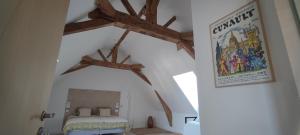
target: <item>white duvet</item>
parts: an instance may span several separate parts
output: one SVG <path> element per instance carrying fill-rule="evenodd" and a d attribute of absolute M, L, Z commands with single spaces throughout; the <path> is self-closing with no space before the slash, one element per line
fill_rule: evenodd
<path fill-rule="evenodd" d="M 76 117 L 72 116 L 74 117 L 70 117 L 66 123 L 66 125 L 70 124 L 83 123 L 100 123 L 104 122 L 109 123 L 127 122 L 129 121 L 127 120 L 116 116 L 108 117 L 101 117 L 97 116 L 99 117 L 96 116 L 92 117 L 94 116 L 90 117 Z"/>

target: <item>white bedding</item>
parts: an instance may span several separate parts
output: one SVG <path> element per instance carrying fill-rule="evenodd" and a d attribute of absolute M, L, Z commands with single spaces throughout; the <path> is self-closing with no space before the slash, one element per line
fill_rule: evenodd
<path fill-rule="evenodd" d="M 66 125 L 77 123 L 100 123 L 105 122 L 109 123 L 112 122 L 110 123 L 123 122 L 128 122 L 128 120 L 115 116 L 109 117 L 101 117 L 97 116 L 91 117 L 81 117 L 73 116 L 71 117 L 70 117 L 66 123 Z"/>
<path fill-rule="evenodd" d="M 112 133 L 120 133 L 129 131 L 128 121 L 125 119 L 118 117 L 101 117 L 97 116 L 93 117 L 76 117 L 73 116 L 69 118 L 64 126 L 63 130 L 65 134 L 72 135 L 82 134 L 83 135 L 88 135 L 91 133 L 97 132 L 97 134 L 99 134 L 103 132 Z"/>

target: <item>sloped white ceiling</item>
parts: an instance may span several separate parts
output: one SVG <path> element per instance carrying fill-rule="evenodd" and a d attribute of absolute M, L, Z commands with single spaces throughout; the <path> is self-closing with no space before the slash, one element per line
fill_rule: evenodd
<path fill-rule="evenodd" d="M 194 112 L 193 108 L 188 102 L 172 77 L 172 76 L 194 70 L 194 61 L 184 50 L 178 51 L 175 44 L 140 34 L 131 31 L 122 44 L 120 50 L 126 54 L 131 54 L 131 61 L 142 64 L 146 67 L 143 71 L 148 77 L 153 84 L 153 89 L 156 89 L 166 101 L 173 111 L 177 112 L 188 113 Z M 119 38 L 123 34 L 124 30 L 116 27 L 108 27 L 64 36 L 61 45 L 56 72 L 56 78 L 58 81 L 60 74 L 79 62 L 82 56 L 95 53 L 97 49 L 103 48 L 108 49 L 112 48 Z M 190 0 L 161 0 L 158 9 L 158 23 L 162 25 L 175 15 L 178 19 L 169 27 L 172 29 L 179 31 L 179 32 L 192 31 L 192 21 L 190 4 Z M 66 23 L 77 21 L 81 19 L 86 19 L 88 12 L 95 8 L 95 0 L 70 0 L 70 5 Z M 137 12 L 145 5 L 145 0 L 129 0 L 129 1 Z M 111 0 L 112 3 L 115 9 L 125 12 L 127 12 L 123 6 L 120 0 Z M 119 58 L 120 60 L 124 58 Z"/>

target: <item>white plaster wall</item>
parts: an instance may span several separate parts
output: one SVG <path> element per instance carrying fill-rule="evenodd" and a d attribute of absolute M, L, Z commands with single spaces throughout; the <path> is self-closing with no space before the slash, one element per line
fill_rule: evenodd
<path fill-rule="evenodd" d="M 168 130 L 169 131 L 176 132 L 174 133 L 179 133 L 183 134 L 184 133 L 185 121 L 185 117 L 197 117 L 197 114 L 195 113 L 189 113 L 191 114 L 185 113 L 181 113 L 173 112 L 172 117 L 173 115 L 173 125 L 174 126 L 170 127 L 164 111 L 156 111 L 155 115 L 154 116 L 154 120 L 157 127 Z"/>
<path fill-rule="evenodd" d="M 296 24 L 295 19 L 288 0 L 275 0 L 275 2 L 277 13 L 279 20 L 286 48 L 287 48 L 289 58 L 294 76 L 295 81 L 298 89 L 298 93 L 300 97 L 300 59 L 299 61 L 300 55 L 300 35 Z M 300 7 L 300 3 L 299 0 L 298 0 L 296 4 L 299 4 Z"/>
<path fill-rule="evenodd" d="M 67 98 L 68 93 L 68 89 L 72 88 L 81 89 L 104 90 L 108 90 L 121 91 L 121 103 L 120 116 L 126 118 L 130 120 L 130 126 L 137 127 L 145 127 L 147 118 L 150 115 L 154 112 L 156 108 L 152 105 L 152 99 L 151 95 L 153 91 L 147 87 L 147 84 L 142 84 L 146 82 L 139 79 L 136 75 L 129 71 L 120 70 L 101 67 L 92 66 L 85 69 L 80 70 L 67 75 L 57 80 L 53 87 L 52 96 L 51 94 L 48 112 L 55 112 L 56 114 L 55 118 L 47 121 L 45 126 L 53 133 L 59 133 L 61 130 L 63 120 L 65 105 Z"/>
<path fill-rule="evenodd" d="M 166 68 L 161 64 L 157 64 L 161 62 L 154 63 L 160 66 L 156 67 L 154 64 L 151 66 L 156 68 L 152 69 L 151 68 L 151 72 L 145 72 L 148 77 L 151 81 L 153 85 L 152 88 L 158 91 L 158 92 L 163 99 L 168 105 L 172 111 L 173 115 L 173 125 L 174 126 L 170 127 L 165 114 L 161 105 L 156 95 L 151 96 L 156 100 L 156 105 L 154 105 L 159 107 L 154 116 L 156 126 L 163 129 L 182 134 L 185 124 L 184 117 L 191 116 L 196 116 L 198 115 L 191 105 L 186 97 L 173 78 L 174 75 L 176 75 L 188 72 L 193 71 L 194 67 L 193 61 L 190 63 L 189 59 L 192 59 L 188 56 L 186 57 L 189 58 L 185 61 L 184 60 L 180 61 L 181 59 L 177 57 L 171 59 L 175 59 L 177 60 L 167 62 L 171 65 Z M 179 62 L 188 62 L 184 64 L 182 63 L 177 64 L 178 60 Z M 173 64 L 176 65 L 176 68 L 172 67 Z M 165 61 L 164 64 L 168 64 Z M 180 57 L 183 58 L 185 57 Z M 159 59 L 162 60 L 164 59 Z"/>
<path fill-rule="evenodd" d="M 199 103 L 201 130 L 201 135 L 296 135 L 296 124 L 299 118 L 299 105 L 297 102 L 297 91 L 287 53 L 282 36 L 274 4 L 274 0 L 261 0 L 260 3 L 262 7 L 262 13 L 264 20 L 266 32 L 270 46 L 271 56 L 276 78 L 276 82 L 270 83 L 259 84 L 220 88 L 215 88 L 213 73 L 212 54 L 209 29 L 209 25 L 213 22 L 251 1 L 249 0 L 192 0 L 192 7 L 193 21 L 195 40 L 196 62 L 196 73 L 198 77 L 199 95 Z"/>

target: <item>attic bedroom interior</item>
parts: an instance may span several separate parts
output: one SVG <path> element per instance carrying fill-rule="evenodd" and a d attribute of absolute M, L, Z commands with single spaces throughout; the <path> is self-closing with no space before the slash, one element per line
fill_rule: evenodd
<path fill-rule="evenodd" d="M 131 135 L 160 134 L 176 135 L 183 134 L 185 126 L 189 121 L 191 129 L 195 127 L 200 130 L 198 118 L 198 105 L 197 80 L 194 71 L 194 61 L 195 55 L 193 46 L 192 15 L 190 2 L 177 0 L 173 5 L 170 1 L 150 0 L 131 1 L 125 0 L 116 0 L 112 1 L 106 0 L 71 0 L 69 7 L 56 69 L 55 80 L 49 102 L 48 112 L 54 112 L 53 117 L 45 122 L 45 130 L 52 134 L 84 135 L 97 134 L 127 134 Z M 111 123 L 105 125 L 102 123 Z"/>
<path fill-rule="evenodd" d="M 294 0 L 8 0 L 0 1 L 0 107 L 0 133 L 7 135 L 168 135 L 300 135 L 300 37 L 300 0 Z"/>

